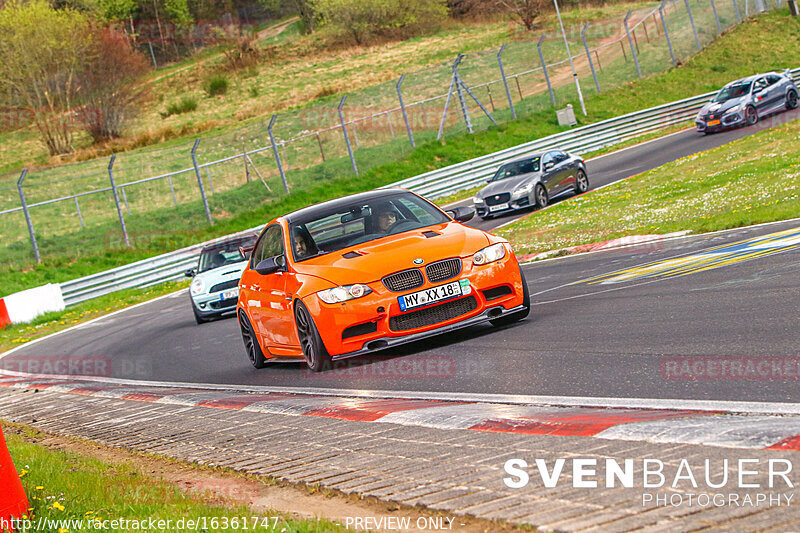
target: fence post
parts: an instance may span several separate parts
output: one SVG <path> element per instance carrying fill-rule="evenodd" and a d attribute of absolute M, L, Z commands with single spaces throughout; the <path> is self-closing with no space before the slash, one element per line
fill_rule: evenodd
<path fill-rule="evenodd" d="M 158 70 L 158 65 L 156 61 L 152 44 L 152 42 L 148 42 L 149 48 L 150 53 L 154 67 L 154 69 Z"/>
<path fill-rule="evenodd" d="M 462 85 L 458 72 L 458 67 L 464 54 L 459 54 L 457 59 L 453 67 L 453 75 L 455 80 L 455 84 L 458 97 L 462 112 L 468 132 L 472 135 L 473 129 L 463 92 Z"/>
<path fill-rule="evenodd" d="M 340 101 L 337 109 L 346 145 L 351 163 L 354 173 L 358 176 L 358 171 L 352 148 L 349 137 L 344 118 L 343 111 L 343 107 L 346 101 L 347 95 L 344 95 Z"/>
<path fill-rule="evenodd" d="M 77 215 L 78 215 L 81 228 L 85 228 L 84 222 L 80 208 L 77 196 L 74 196 L 74 200 L 76 208 Z"/>
<path fill-rule="evenodd" d="M 504 68 L 502 60 L 502 54 L 507 44 L 503 44 L 497 54 L 498 63 L 507 98 L 509 103 L 512 119 L 516 119 L 517 117 L 515 109 Z"/>
<path fill-rule="evenodd" d="M 599 93 L 601 92 L 598 79 L 596 73 L 586 39 L 586 32 L 591 22 L 586 22 L 582 30 L 581 35 L 592 74 L 596 88 L 597 92 Z"/>
<path fill-rule="evenodd" d="M 197 149 L 202 138 L 197 138 L 191 151 L 191 156 L 197 180 L 204 206 L 206 216 L 209 223 L 213 225 L 213 220 L 212 220 L 208 203 L 202 178 L 197 161 L 196 154 Z"/>
<path fill-rule="evenodd" d="M 289 188 L 285 173 L 277 147 L 274 137 L 273 131 L 273 127 L 275 122 L 278 116 L 273 114 L 268 125 L 268 132 L 270 139 L 272 149 L 279 171 L 284 187 L 286 194 L 289 194 Z"/>
<path fill-rule="evenodd" d="M 552 105 L 555 107 L 556 106 L 556 102 L 553 90 L 550 81 L 545 61 L 543 55 L 541 47 L 544 40 L 546 36 L 546 33 L 543 33 L 540 38 L 537 44 L 537 48 L 545 78 L 547 84 Z"/>
<path fill-rule="evenodd" d="M 735 9 L 736 19 L 737 17 L 737 23 L 741 23 L 742 21 L 741 16 L 738 5 L 738 1 L 736 0 L 732 0 L 733 5 Z"/>
<path fill-rule="evenodd" d="M 625 17 L 623 21 L 626 32 L 634 61 L 638 76 L 640 79 L 642 76 L 637 55 L 631 35 L 628 24 L 628 20 L 632 13 L 632 10 L 629 10 Z"/>
<path fill-rule="evenodd" d="M 687 11 L 692 28 L 695 42 L 698 51 L 700 51 L 701 47 L 698 36 L 692 12 L 689 4 L 689 0 L 684 0 Z"/>
<path fill-rule="evenodd" d="M 251 182 L 251 178 L 249 169 L 248 160 L 248 156 L 245 143 L 243 143 L 243 158 L 244 168 L 246 176 L 246 182 L 249 183 Z"/>
<path fill-rule="evenodd" d="M 108 167 L 108 171 L 113 197 L 122 231 L 124 241 L 126 246 L 130 248 L 130 243 L 124 218 L 120 204 L 118 193 L 113 174 L 113 167 L 116 157 L 115 153 L 111 155 Z"/>
<path fill-rule="evenodd" d="M 674 66 L 677 66 L 677 62 L 676 60 L 668 31 L 666 22 L 664 14 L 664 8 L 667 0 L 662 0 L 659 11 L 666 40 L 669 50 L 672 62 Z"/>
<path fill-rule="evenodd" d="M 451 80 L 447 95 L 445 102 L 444 108 L 437 135 L 437 140 L 441 139 L 446 121 L 447 114 L 449 107 L 450 100 L 452 95 L 452 92 L 457 80 L 455 74 L 455 68 L 458 62 L 460 62 L 461 54 L 459 54 L 456 59 L 453 66 L 453 73 L 451 76 Z"/>
<path fill-rule="evenodd" d="M 34 229 L 23 189 L 23 182 L 27 175 L 28 171 L 27 168 L 22 170 L 22 172 L 18 180 L 17 185 L 22 207 L 27 225 L 35 259 L 37 263 L 41 263 L 41 259 L 39 250 L 35 235 Z"/>
<path fill-rule="evenodd" d="M 406 128 L 410 143 L 412 148 L 415 148 L 415 144 L 407 112 L 402 95 L 401 87 L 406 75 L 407 74 L 403 74 L 399 79 L 396 85 L 396 90 L 402 114 Z"/>
<path fill-rule="evenodd" d="M 720 22 L 715 4 L 714 0 L 710 0 L 710 2 L 713 12 L 715 20 L 718 33 L 718 34 L 722 34 L 722 30 Z"/>
<path fill-rule="evenodd" d="M 175 207 L 178 205 L 174 189 L 173 183 L 171 177 L 168 176 L 168 183 L 170 187 L 171 193 Z"/>

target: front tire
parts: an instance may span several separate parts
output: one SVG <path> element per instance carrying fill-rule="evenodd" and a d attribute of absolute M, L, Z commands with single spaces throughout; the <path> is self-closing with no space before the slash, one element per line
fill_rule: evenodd
<path fill-rule="evenodd" d="M 240 310 L 238 315 L 241 332 L 248 358 L 255 369 L 261 369 L 265 367 L 267 363 L 256 336 L 252 327 L 244 311 Z"/>
<path fill-rule="evenodd" d="M 535 204 L 538 209 L 544 209 L 548 204 L 548 196 L 544 187 L 541 183 L 536 185 L 534 192 Z"/>
<path fill-rule="evenodd" d="M 745 110 L 745 116 L 746 124 L 749 126 L 756 125 L 759 119 L 757 110 L 751 105 L 748 105 Z"/>
<path fill-rule="evenodd" d="M 326 368 L 330 368 L 331 362 L 331 357 L 324 345 L 310 313 L 304 304 L 298 300 L 295 306 L 295 318 L 298 336 L 305 359 L 308 366 L 313 372 L 319 372 Z"/>
<path fill-rule="evenodd" d="M 792 90 L 787 94 L 786 101 L 786 109 L 791 110 L 798 108 L 798 93 Z"/>
<path fill-rule="evenodd" d="M 588 191 L 589 187 L 589 183 L 588 178 L 583 170 L 578 170 L 576 177 L 576 194 L 582 194 Z"/>
<path fill-rule="evenodd" d="M 529 290 L 524 273 L 520 266 L 520 272 L 523 288 L 523 303 L 524 309 L 512 314 L 495 319 L 489 321 L 493 326 L 498 327 L 509 325 L 523 319 L 529 315 L 530 311 L 530 299 Z"/>

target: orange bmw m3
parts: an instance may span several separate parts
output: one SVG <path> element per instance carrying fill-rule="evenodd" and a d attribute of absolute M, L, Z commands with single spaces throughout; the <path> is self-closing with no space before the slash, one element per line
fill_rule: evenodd
<path fill-rule="evenodd" d="M 462 207 L 446 212 L 421 197 L 400 188 L 367 192 L 308 207 L 273 220 L 263 229 L 240 280 L 237 314 L 247 354 L 254 367 L 263 368 L 268 361 L 303 360 L 315 371 L 323 370 L 336 360 L 356 356 L 487 321 L 503 326 L 528 316 L 530 304 L 526 281 L 507 240 L 461 224 L 474 216 L 472 208 Z"/>

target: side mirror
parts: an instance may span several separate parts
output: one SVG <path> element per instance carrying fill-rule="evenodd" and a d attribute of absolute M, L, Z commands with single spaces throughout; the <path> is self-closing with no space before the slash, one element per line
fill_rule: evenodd
<path fill-rule="evenodd" d="M 553 162 L 548 162 L 544 164 L 544 170 L 547 171 L 551 169 L 555 166 L 555 163 Z"/>
<path fill-rule="evenodd" d="M 459 222 L 466 222 L 470 220 L 474 217 L 475 213 L 475 208 L 468 206 L 459 206 L 446 210 L 445 212 L 451 215 L 453 219 Z"/>
<path fill-rule="evenodd" d="M 286 263 L 285 258 L 282 254 L 278 256 L 272 257 L 263 260 L 258 263 L 255 268 L 256 272 L 262 275 L 268 275 L 285 269 Z"/>
<path fill-rule="evenodd" d="M 194 269 L 190 269 L 186 271 L 185 272 L 185 277 L 191 278 L 195 276 L 195 274 L 196 274 Z"/>

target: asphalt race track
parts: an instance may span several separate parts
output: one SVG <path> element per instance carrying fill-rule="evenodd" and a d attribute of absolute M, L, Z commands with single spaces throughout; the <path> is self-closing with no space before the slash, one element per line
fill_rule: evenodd
<path fill-rule="evenodd" d="M 800 220 L 786 222 L 544 261 L 524 266 L 534 305 L 530 318 L 503 329 L 480 325 L 376 354 L 340 362 L 341 367 L 319 374 L 310 373 L 303 364 L 273 364 L 262 370 L 252 369 L 245 355 L 236 319 L 230 317 L 199 326 L 195 325 L 186 291 L 112 315 L 21 348 L 2 359 L 2 369 L 39 372 L 55 357 L 94 362 L 85 373 L 131 379 L 223 384 L 382 390 L 636 398 L 800 402 L 797 369 L 800 341 L 797 311 L 800 307 Z M 687 131 L 587 163 L 593 187 L 601 186 L 698 151 L 721 145 L 752 131 L 737 130 L 708 137 Z M 765 372 L 744 379 L 703 375 L 702 368 L 712 360 L 717 364 L 759 365 Z M 728 249 L 717 248 L 788 230 L 796 230 L 771 241 Z M 508 217 L 477 224 L 485 230 L 514 219 Z M 639 267 L 662 261 L 644 271 Z"/>

